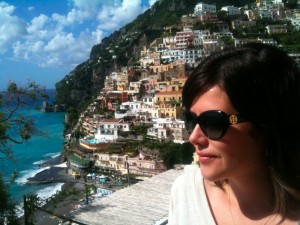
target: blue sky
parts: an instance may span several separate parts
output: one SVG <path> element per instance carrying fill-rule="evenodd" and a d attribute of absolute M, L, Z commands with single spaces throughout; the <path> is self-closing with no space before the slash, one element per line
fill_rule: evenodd
<path fill-rule="evenodd" d="M 87 60 L 92 46 L 100 42 L 106 36 L 130 22 L 156 2 L 158 0 L 8 0 L 4 1 L 0 0 L 0 90 L 4 90 L 7 85 L 10 81 L 14 81 L 18 84 L 23 85 L 28 81 L 33 81 L 50 89 L 55 88 L 55 83 L 59 81 L 73 69 L 77 65 Z"/>

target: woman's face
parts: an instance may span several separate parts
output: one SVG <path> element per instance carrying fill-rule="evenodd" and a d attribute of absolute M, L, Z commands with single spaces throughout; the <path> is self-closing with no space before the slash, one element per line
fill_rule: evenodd
<path fill-rule="evenodd" d="M 249 176 L 254 176 L 266 166 L 264 159 L 263 146 L 263 139 L 257 135 L 253 135 L 253 129 L 250 122 L 244 122 L 229 127 L 225 135 L 220 140 L 212 140 L 207 138 L 197 124 L 189 138 L 190 142 L 195 146 L 196 152 L 199 158 L 201 171 L 204 178 L 211 181 Z M 220 110 L 228 114 L 234 114 L 238 113 L 232 105 L 227 94 L 218 86 L 215 86 L 196 97 L 190 109 L 190 111 L 198 116 L 202 113 L 208 110 Z"/>

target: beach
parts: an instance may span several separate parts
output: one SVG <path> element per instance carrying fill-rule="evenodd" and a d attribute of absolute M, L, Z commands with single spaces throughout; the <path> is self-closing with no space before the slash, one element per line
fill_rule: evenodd
<path fill-rule="evenodd" d="M 53 216 L 56 215 L 68 218 L 70 217 L 70 214 L 73 208 L 73 205 L 77 203 L 78 201 L 84 197 L 84 187 L 85 186 L 72 183 L 67 183 L 63 185 L 62 191 L 63 191 L 67 189 L 74 189 L 78 190 L 78 195 L 74 195 L 66 197 L 60 201 L 58 201 L 50 202 L 43 206 L 42 209 L 52 212 L 52 214 L 47 213 L 43 211 L 37 209 L 34 215 L 35 220 L 34 224 L 37 225 L 57 225 L 65 221 L 59 217 Z M 22 221 L 23 223 L 24 225 L 24 221 Z"/>
<path fill-rule="evenodd" d="M 28 178 L 28 183 L 38 185 L 36 184 L 53 183 L 57 182 L 64 183 L 58 193 L 51 197 L 47 199 L 47 203 L 41 207 L 42 210 L 36 209 L 34 216 L 34 224 L 39 225 L 57 225 L 64 220 L 53 215 L 56 215 L 64 217 L 68 217 L 73 208 L 74 204 L 78 203 L 78 201 L 84 198 L 84 193 L 85 187 L 82 180 L 75 180 L 72 176 L 68 174 L 66 164 L 61 162 L 60 155 L 54 158 L 40 165 L 40 166 L 46 168 L 34 176 L 35 177 Z M 20 218 L 21 224 L 24 224 L 24 218 L 23 216 Z M 51 214 L 41 211 L 44 210 L 51 213 Z"/>

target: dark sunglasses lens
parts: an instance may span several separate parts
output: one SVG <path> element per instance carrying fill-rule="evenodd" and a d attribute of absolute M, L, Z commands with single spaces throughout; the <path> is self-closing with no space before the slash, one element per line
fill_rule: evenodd
<path fill-rule="evenodd" d="M 209 111 L 202 113 L 197 119 L 204 134 L 209 138 L 214 140 L 222 138 L 225 133 L 226 133 L 228 126 L 226 115 L 224 114 L 220 111 Z"/>
<path fill-rule="evenodd" d="M 189 134 L 190 132 L 190 135 L 193 131 L 197 123 L 196 120 L 196 115 L 195 115 L 189 111 L 184 111 L 183 116 L 185 124 L 185 127 Z"/>

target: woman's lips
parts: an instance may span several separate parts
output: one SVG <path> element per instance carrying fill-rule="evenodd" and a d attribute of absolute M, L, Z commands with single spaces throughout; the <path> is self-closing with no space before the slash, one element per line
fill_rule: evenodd
<path fill-rule="evenodd" d="M 198 158 L 199 156 L 199 160 L 202 164 L 203 163 L 209 162 L 217 158 L 217 156 L 212 154 L 208 154 L 199 152 L 197 152 Z"/>

